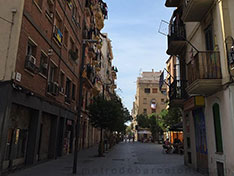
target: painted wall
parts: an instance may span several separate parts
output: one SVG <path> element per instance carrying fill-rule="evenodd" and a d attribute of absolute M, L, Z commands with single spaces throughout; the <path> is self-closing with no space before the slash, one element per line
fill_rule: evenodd
<path fill-rule="evenodd" d="M 224 163 L 224 168 L 225 166 L 227 176 L 232 175 L 234 172 L 234 148 L 230 146 L 234 146 L 234 122 L 233 118 L 234 116 L 233 112 L 234 98 L 234 88 L 233 86 L 223 91 L 219 92 L 214 95 L 207 98 L 206 101 L 206 110 L 205 112 L 206 116 L 207 136 L 209 136 L 207 139 L 209 151 L 209 159 L 210 173 L 214 173 L 214 175 L 218 175 L 216 173 L 216 162 L 219 161 Z M 220 107 L 220 116 L 222 133 L 223 147 L 223 154 L 218 154 L 217 155 L 216 150 L 215 131 L 214 126 L 213 112 L 212 107 L 215 103 L 218 103 Z"/>
<path fill-rule="evenodd" d="M 11 80 L 12 77 L 15 69 L 16 59 L 19 42 L 19 37 L 20 35 L 22 18 L 23 14 L 24 0 L 12 0 L 8 1 L 0 1 L 0 7 L 5 7 L 0 9 L 0 16 L 5 19 L 9 21 L 13 21 L 13 24 L 7 22 L 1 19 L 0 20 L 0 27 L 1 25 L 0 32 L 0 54 L 1 52 L 0 59 L 0 81 L 7 80 Z M 12 9 L 14 9 L 15 13 L 12 13 Z"/>

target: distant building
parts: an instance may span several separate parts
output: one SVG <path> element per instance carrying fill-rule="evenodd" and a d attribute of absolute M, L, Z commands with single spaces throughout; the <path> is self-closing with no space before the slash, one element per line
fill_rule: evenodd
<path fill-rule="evenodd" d="M 133 104 L 133 108 L 132 112 L 133 118 L 133 123 L 135 127 L 134 129 L 136 130 L 137 123 L 136 120 L 136 116 L 142 114 L 150 115 L 151 114 L 156 113 L 154 114 L 159 114 L 162 110 L 166 108 L 166 103 L 167 99 L 166 94 L 166 87 L 164 84 L 160 92 L 159 85 L 159 81 L 161 73 L 161 71 L 159 72 L 154 72 L 154 70 L 151 71 L 153 72 L 142 72 L 141 77 L 137 77 L 137 86 L 135 100 Z M 135 131 L 136 135 L 137 131 Z M 145 135 L 148 137 L 150 136 Z"/>

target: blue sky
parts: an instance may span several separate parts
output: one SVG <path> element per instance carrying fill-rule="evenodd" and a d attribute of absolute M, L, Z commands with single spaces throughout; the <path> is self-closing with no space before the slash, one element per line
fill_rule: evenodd
<path fill-rule="evenodd" d="M 125 106 L 131 111 L 136 91 L 136 80 L 141 71 L 151 71 L 153 68 L 156 72 L 165 68 L 165 63 L 169 56 L 166 54 L 167 42 L 167 37 L 158 33 L 161 20 L 169 21 L 172 13 L 172 9 L 167 8 L 164 6 L 165 0 L 104 0 L 108 5 L 108 11 L 109 19 L 105 21 L 105 26 L 102 32 L 106 32 L 112 41 L 113 52 L 114 56 L 113 64 L 118 67 L 119 72 L 117 74 L 117 92 L 121 97 Z"/>

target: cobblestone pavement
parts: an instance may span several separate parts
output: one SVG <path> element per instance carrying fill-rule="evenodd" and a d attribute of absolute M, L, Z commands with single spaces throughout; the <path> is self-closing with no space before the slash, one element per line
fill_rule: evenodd
<path fill-rule="evenodd" d="M 112 150 L 105 154 L 105 157 L 96 157 L 97 152 L 97 148 L 93 148 L 85 150 L 79 153 L 78 167 L 78 171 L 77 175 L 82 176 L 149 176 L 199 176 L 202 175 L 193 170 L 183 165 L 183 155 L 171 154 L 166 154 L 162 152 L 162 146 L 157 144 L 137 143 L 133 143 L 121 143 L 115 146 Z M 10 176 L 63 176 L 72 175 L 72 168 L 73 156 L 66 156 L 53 161 L 48 162 L 10 174 Z"/>

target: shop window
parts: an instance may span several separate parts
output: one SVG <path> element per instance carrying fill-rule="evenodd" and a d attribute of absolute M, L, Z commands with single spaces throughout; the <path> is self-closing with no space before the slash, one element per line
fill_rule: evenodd
<path fill-rule="evenodd" d="M 40 69 L 39 69 L 41 74 L 47 77 L 48 71 L 48 59 L 46 55 L 42 52 L 41 51 L 40 62 Z"/>
<path fill-rule="evenodd" d="M 6 147 L 4 155 L 4 160 L 9 160 L 10 158 L 10 150 L 12 145 L 13 139 L 14 131 L 11 127 L 10 129 L 9 127 L 7 135 L 7 140 Z"/>
<path fill-rule="evenodd" d="M 158 92 L 157 88 L 153 88 L 152 91 L 152 93 L 157 93 Z"/>
<path fill-rule="evenodd" d="M 191 152 L 186 153 L 188 154 L 188 163 L 191 164 L 192 164 L 192 156 Z"/>
<path fill-rule="evenodd" d="M 145 88 L 144 91 L 146 93 L 150 93 L 150 88 Z"/>
<path fill-rule="evenodd" d="M 17 147 L 16 158 L 20 158 L 24 157 L 26 153 L 27 141 L 28 131 L 24 129 L 16 129 L 16 134 L 15 143 Z"/>
<path fill-rule="evenodd" d="M 220 114 L 219 106 L 216 102 L 213 106 L 213 112 L 214 126 L 215 132 L 216 148 L 216 152 L 222 153 L 223 151 L 222 133 L 221 125 Z"/>

